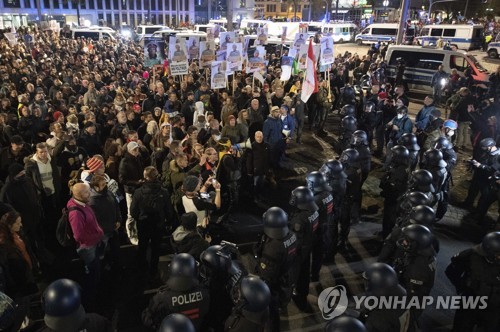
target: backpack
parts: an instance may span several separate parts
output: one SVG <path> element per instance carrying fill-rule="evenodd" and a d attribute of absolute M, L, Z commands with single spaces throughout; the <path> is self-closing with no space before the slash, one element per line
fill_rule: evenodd
<path fill-rule="evenodd" d="M 75 247 L 76 243 L 71 226 L 69 222 L 69 212 L 76 210 L 80 211 L 85 217 L 85 212 L 78 207 L 74 206 L 69 208 L 63 208 L 62 215 L 58 221 L 56 229 L 56 237 L 60 245 L 64 247 Z"/>
<path fill-rule="evenodd" d="M 143 211 L 150 215 L 161 213 L 163 209 L 164 194 L 163 193 L 144 193 L 142 202 L 141 207 Z"/>

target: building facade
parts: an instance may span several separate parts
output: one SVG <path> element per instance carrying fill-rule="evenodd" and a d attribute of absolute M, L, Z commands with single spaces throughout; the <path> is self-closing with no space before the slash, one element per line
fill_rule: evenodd
<path fill-rule="evenodd" d="M 153 24 L 176 25 L 180 23 L 195 21 L 194 0 L 0 0 L 0 27 L 21 26 L 27 25 L 28 23 L 55 20 L 61 23 L 77 23 L 77 4 L 80 3 L 80 18 L 87 21 L 91 24 L 104 24 L 108 26 L 118 26 L 124 24 L 135 26 L 149 22 Z"/>

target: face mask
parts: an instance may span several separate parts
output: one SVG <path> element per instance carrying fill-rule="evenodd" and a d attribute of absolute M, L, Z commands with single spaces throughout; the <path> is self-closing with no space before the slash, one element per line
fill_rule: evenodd
<path fill-rule="evenodd" d="M 221 139 L 221 135 L 216 135 L 215 138 L 216 141 L 219 141 Z"/>
<path fill-rule="evenodd" d="M 447 136 L 452 137 L 454 134 L 454 130 L 448 130 L 447 132 Z"/>
<path fill-rule="evenodd" d="M 402 119 L 404 116 L 404 114 L 397 114 L 397 119 Z"/>

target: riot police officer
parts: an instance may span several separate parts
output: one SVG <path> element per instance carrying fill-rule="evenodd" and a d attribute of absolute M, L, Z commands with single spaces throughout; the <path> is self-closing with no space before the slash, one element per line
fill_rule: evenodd
<path fill-rule="evenodd" d="M 498 165 L 499 161 L 500 151 L 496 146 L 496 141 L 492 138 L 485 138 L 480 141 L 480 146 L 482 153 L 479 160 L 471 160 L 470 164 L 473 170 L 473 175 L 466 199 L 459 205 L 465 208 L 472 208 L 477 195 L 481 192 L 481 197 L 486 197 L 490 194 L 491 188 L 489 178 L 493 175 L 495 171 L 500 169 Z M 487 204 L 483 204 L 484 207 Z M 480 221 L 482 221 L 481 217 Z M 478 207 L 479 209 L 479 202 Z"/>
<path fill-rule="evenodd" d="M 165 286 L 161 287 L 158 292 L 151 300 L 148 306 L 142 313 L 142 320 L 144 325 L 149 328 L 158 329 L 165 315 L 172 313 L 184 313 L 189 317 L 197 330 L 201 328 L 204 323 L 209 310 L 210 297 L 208 289 L 204 286 L 199 284 L 196 268 L 196 261 L 191 255 L 184 253 L 174 256 L 170 265 L 170 275 Z"/>
<path fill-rule="evenodd" d="M 239 255 L 238 248 L 233 244 L 228 242 L 222 241 L 221 245 L 213 245 L 206 249 L 200 256 L 201 267 L 200 268 L 200 276 L 202 277 L 204 284 L 208 287 L 210 295 L 210 300 L 209 313 L 207 316 L 207 322 L 210 327 L 216 331 L 224 331 L 224 322 L 231 313 L 233 305 L 231 294 L 232 289 L 239 281 L 244 276 L 248 274 L 246 270 L 241 263 L 237 260 Z"/>
<path fill-rule="evenodd" d="M 435 190 L 433 184 L 433 178 L 432 174 L 428 171 L 424 169 L 420 169 L 412 172 L 409 177 L 408 186 L 407 194 L 414 191 L 418 191 L 422 192 L 433 201 L 432 205 L 434 205 L 434 195 Z"/>
<path fill-rule="evenodd" d="M 293 269 L 296 263 L 297 249 L 297 236 L 288 228 L 288 216 L 280 207 L 271 207 L 264 213 L 263 218 L 264 233 L 261 238 L 255 249 L 255 256 L 257 260 L 256 274 L 264 280 L 270 288 L 271 294 L 271 300 L 269 308 L 270 312 L 270 330 L 274 332 L 280 331 L 280 311 L 285 311 L 291 297 L 291 281 Z"/>
<path fill-rule="evenodd" d="M 256 276 L 244 276 L 241 280 L 235 287 L 233 291 L 234 299 L 234 307 L 231 314 L 225 323 L 225 331 L 246 332 L 263 332 L 269 317 L 269 306 L 271 299 L 271 293 L 269 288 L 266 283 Z"/>
<path fill-rule="evenodd" d="M 443 155 L 439 150 L 435 149 L 428 149 L 423 155 L 421 163 L 420 168 L 428 170 L 432 174 L 433 180 L 433 185 L 435 189 L 434 197 L 437 202 L 441 202 L 445 200 L 447 195 L 443 194 L 446 189 L 445 186 L 445 182 L 448 176 L 446 168 L 447 164 L 443 159 Z M 447 204 L 447 202 L 444 203 Z"/>
<path fill-rule="evenodd" d="M 361 130 L 356 130 L 353 134 L 351 138 L 351 147 L 358 151 L 359 155 L 356 162 L 357 166 L 361 171 L 362 180 L 360 185 L 362 185 L 368 176 L 371 169 L 371 152 L 369 147 L 368 136 L 365 131 Z"/>
<path fill-rule="evenodd" d="M 432 204 L 432 200 L 427 195 L 423 193 L 418 191 L 410 192 L 402 196 L 397 200 L 399 201 L 397 213 L 396 224 L 399 225 L 405 224 L 409 216 L 412 212 L 414 208 L 420 205 L 429 206 Z"/>
<path fill-rule="evenodd" d="M 357 319 L 353 317 L 345 316 L 340 316 L 335 318 L 328 323 L 325 328 L 325 332 L 369 332 L 366 328 L 363 323 L 362 323 Z"/>
<path fill-rule="evenodd" d="M 319 240 L 317 234 L 319 223 L 319 207 L 315 202 L 315 198 L 313 192 L 305 186 L 301 186 L 296 188 L 292 191 L 289 203 L 293 208 L 290 217 L 290 222 L 291 228 L 297 236 L 298 260 L 296 266 L 295 279 L 295 291 L 292 298 L 300 310 L 312 312 L 312 309 L 307 301 L 307 296 L 309 292 L 309 286 L 311 270 L 311 253 L 314 240 Z"/>
<path fill-rule="evenodd" d="M 362 130 L 366 132 L 367 136 L 368 147 L 371 148 L 372 144 L 374 131 L 377 125 L 381 120 L 381 113 L 378 113 L 376 107 L 375 103 L 371 101 L 367 101 L 364 105 L 363 111 L 360 117 L 359 126 Z"/>
<path fill-rule="evenodd" d="M 338 237 L 338 228 L 342 211 L 342 207 L 347 185 L 347 175 L 344 171 L 344 167 L 340 161 L 331 159 L 327 161 L 320 169 L 320 171 L 325 177 L 332 190 L 334 210 L 333 223 L 328 231 L 331 242 L 331 248 L 327 248 L 327 257 L 333 258 L 335 253 Z"/>
<path fill-rule="evenodd" d="M 382 227 L 382 237 L 386 238 L 389 234 L 396 223 L 398 198 L 404 194 L 407 188 L 408 178 L 408 174 L 407 169 L 409 161 L 409 150 L 400 144 L 391 148 L 392 159 L 389 167 L 386 171 L 385 175 L 380 182 L 380 188 L 382 189 L 381 196 L 384 197 L 384 211 Z"/>
<path fill-rule="evenodd" d="M 175 313 L 171 314 L 164 318 L 159 329 L 159 332 L 194 332 L 196 331 L 194 326 L 190 319 L 186 316 L 182 314 Z"/>
<path fill-rule="evenodd" d="M 352 105 L 356 105 L 356 92 L 354 88 L 352 86 L 348 85 L 344 87 L 342 91 L 341 98 L 339 98 L 339 102 L 343 105 L 348 104 Z"/>
<path fill-rule="evenodd" d="M 450 184 L 452 181 L 452 172 L 455 167 L 457 163 L 457 155 L 450 141 L 445 137 L 441 135 L 434 143 L 434 148 L 440 151 L 443 155 L 443 159 L 447 165 L 446 167 L 447 175 L 442 188 L 442 200 L 438 201 L 438 205 L 436 209 L 436 219 L 439 220 L 443 218 L 447 211 L 448 207 Z"/>
<path fill-rule="evenodd" d="M 435 238 L 427 226 L 416 224 L 412 224 L 402 228 L 402 236 L 397 242 L 398 248 L 396 252 L 396 257 L 393 263 L 394 269 L 398 275 L 400 283 L 407 290 L 407 295 L 412 297 L 416 296 L 421 302 L 424 296 L 428 296 L 434 284 L 436 269 L 436 255 L 433 245 Z M 410 313 L 411 320 L 410 325 L 410 331 L 416 331 L 416 323 L 424 309 L 411 308 Z"/>
<path fill-rule="evenodd" d="M 393 268 L 386 264 L 382 263 L 372 263 L 362 275 L 365 281 L 366 295 L 379 297 L 388 296 L 395 296 L 400 299 L 406 296 L 406 290 L 399 284 L 397 275 Z M 360 318 L 365 325 L 368 331 L 400 331 L 402 325 L 403 327 L 409 319 L 409 312 L 403 308 L 397 308 L 389 309 L 377 306 L 371 309 L 365 308 L 362 309 Z"/>
<path fill-rule="evenodd" d="M 54 332 L 79 331 L 83 330 L 101 332 L 108 332 L 112 331 L 111 323 L 105 318 L 96 314 L 86 314 L 81 302 L 80 286 L 74 281 L 67 279 L 60 279 L 51 283 L 46 289 L 43 294 L 42 299 L 43 308 L 45 313 L 44 320 L 45 326 L 39 331 Z"/>
<path fill-rule="evenodd" d="M 416 167 L 418 164 L 420 147 L 418 143 L 417 142 L 417 137 L 415 134 L 411 133 L 405 133 L 397 141 L 398 145 L 402 145 L 406 147 L 409 151 L 410 159 L 409 167 L 411 171 L 414 171 Z"/>
<path fill-rule="evenodd" d="M 346 116 L 351 116 L 356 117 L 356 107 L 352 104 L 346 104 L 340 109 L 339 113 L 342 118 L 343 118 Z"/>
<path fill-rule="evenodd" d="M 498 327 L 500 323 L 500 280 L 500 232 L 491 232 L 485 236 L 480 244 L 465 250 L 457 254 L 451 258 L 451 262 L 446 269 L 445 273 L 457 290 L 457 294 L 464 296 L 486 296 L 487 308 L 461 308 L 456 311 L 453 327 L 453 331 L 458 332 L 473 331 L 475 326 L 482 326 L 483 330 L 489 332 L 498 331 Z"/>
<path fill-rule="evenodd" d="M 324 258 L 330 259 L 332 258 L 325 255 L 331 253 L 326 250 L 334 245 L 327 229 L 333 225 L 333 203 L 332 188 L 327 183 L 323 174 L 318 171 L 312 171 L 306 177 L 307 187 L 313 192 L 315 201 L 318 207 L 319 219 L 318 218 L 319 224 L 314 237 L 312 249 L 311 276 L 312 281 L 319 281 L 319 274 Z"/>
<path fill-rule="evenodd" d="M 343 151 L 339 159 L 343 166 L 347 177 L 347 183 L 346 192 L 341 210 L 339 237 L 337 244 L 337 250 L 347 250 L 346 246 L 351 222 L 354 216 L 359 216 L 359 211 L 354 210 L 358 207 L 354 203 L 356 198 L 362 195 L 359 193 L 361 181 L 361 171 L 356 167 L 356 163 L 359 153 L 354 149 L 350 148 Z M 334 235 L 338 227 L 338 224 L 334 224 Z M 334 236 L 333 241 L 337 240 Z"/>
<path fill-rule="evenodd" d="M 352 134 L 356 131 L 357 127 L 357 121 L 355 117 L 350 115 L 343 118 L 342 117 L 341 126 L 341 132 L 339 136 L 338 145 L 336 150 L 340 153 L 344 150 L 350 147 L 351 139 Z"/>

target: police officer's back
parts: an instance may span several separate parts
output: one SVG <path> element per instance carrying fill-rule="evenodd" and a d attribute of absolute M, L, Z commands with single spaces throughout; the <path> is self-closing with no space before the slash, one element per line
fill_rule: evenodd
<path fill-rule="evenodd" d="M 350 147 L 350 143 L 352 135 L 357 128 L 357 121 L 355 117 L 351 115 L 349 115 L 342 118 L 341 123 L 341 132 L 339 138 L 337 149 L 336 149 L 339 153 L 346 149 Z"/>
<path fill-rule="evenodd" d="M 154 329 L 158 329 L 164 317 L 172 313 L 180 313 L 184 314 L 190 318 L 197 330 L 202 329 L 209 307 L 210 298 L 208 289 L 200 284 L 197 279 L 196 266 L 196 262 L 192 256 L 186 253 L 175 255 L 170 265 L 170 276 L 166 283 L 151 300 L 148 307 L 142 312 L 142 321 L 145 326 Z"/>
<path fill-rule="evenodd" d="M 351 138 L 351 147 L 358 151 L 359 156 L 356 161 L 357 167 L 361 170 L 361 174 L 362 178 L 361 185 L 362 185 L 368 176 L 371 169 L 371 152 L 369 146 L 368 137 L 365 131 L 361 130 L 356 130 L 353 134 Z"/>

